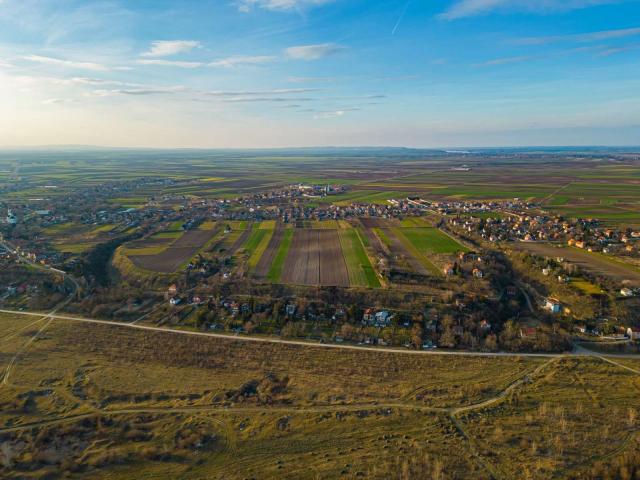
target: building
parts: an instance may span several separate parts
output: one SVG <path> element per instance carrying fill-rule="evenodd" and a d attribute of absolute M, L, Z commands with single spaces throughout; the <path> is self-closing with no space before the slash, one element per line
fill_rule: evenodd
<path fill-rule="evenodd" d="M 167 296 L 170 297 L 174 297 L 178 292 L 178 288 L 176 284 L 173 284 L 169 286 L 167 290 Z"/>
<path fill-rule="evenodd" d="M 524 327 L 520 329 L 520 337 L 523 338 L 531 338 L 536 336 L 537 334 L 537 328 L 533 327 Z"/>
<path fill-rule="evenodd" d="M 635 296 L 634 295 L 634 291 L 627 287 L 620 289 L 620 295 L 627 298 Z"/>
<path fill-rule="evenodd" d="M 544 305 L 544 309 L 554 314 L 557 314 L 561 313 L 562 309 L 562 305 L 557 299 L 551 298 L 547 298 L 545 301 Z"/>
<path fill-rule="evenodd" d="M 391 315 L 388 311 L 380 311 L 375 314 L 375 325 L 379 327 L 386 326 L 390 324 L 392 316 Z"/>
<path fill-rule="evenodd" d="M 6 218 L 6 223 L 10 225 L 15 225 L 18 223 L 17 218 L 10 208 L 8 210 Z"/>
<path fill-rule="evenodd" d="M 370 324 L 374 322 L 375 318 L 375 310 L 372 308 L 368 308 L 364 310 L 363 317 L 363 323 L 365 323 Z"/>
<path fill-rule="evenodd" d="M 626 333 L 627 337 L 632 340 L 640 340 L 640 328 L 636 327 L 631 327 L 627 328 Z"/>

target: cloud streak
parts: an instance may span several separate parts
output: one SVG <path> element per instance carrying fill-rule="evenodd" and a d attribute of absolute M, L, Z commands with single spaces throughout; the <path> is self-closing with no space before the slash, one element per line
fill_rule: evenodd
<path fill-rule="evenodd" d="M 323 43 L 325 44 L 306 45 L 289 47 L 285 51 L 286 56 L 292 59 L 310 61 L 327 57 L 339 53 L 346 48 L 332 43 Z"/>
<path fill-rule="evenodd" d="M 156 41 L 152 42 L 151 47 L 148 51 L 143 53 L 141 56 L 153 58 L 165 57 L 192 51 L 193 49 L 201 47 L 201 43 L 197 41 L 187 40 L 172 40 L 170 41 Z"/>
<path fill-rule="evenodd" d="M 256 7 L 263 9 L 274 11 L 298 11 L 307 7 L 315 7 L 334 2 L 336 0 L 240 0 L 236 2 L 239 11 L 246 13 L 251 12 Z"/>
<path fill-rule="evenodd" d="M 550 13 L 568 11 L 606 4 L 616 3 L 620 0 L 457 0 L 450 8 L 438 16 L 442 20 L 453 20 L 480 15 L 484 15 L 495 11 L 504 12 Z"/>
<path fill-rule="evenodd" d="M 28 55 L 21 58 L 26 61 L 48 65 L 84 70 L 88 70 L 98 72 L 105 72 L 111 70 L 110 68 L 104 65 L 92 62 L 76 61 L 69 60 L 37 55 Z"/>
<path fill-rule="evenodd" d="M 578 34 L 550 36 L 534 37 L 528 37 L 517 39 L 513 43 L 520 45 L 542 45 L 555 43 L 568 42 L 586 43 L 607 40 L 617 39 L 640 35 L 640 27 L 632 28 L 600 31 Z"/>
<path fill-rule="evenodd" d="M 276 60 L 276 56 L 233 56 L 222 59 L 209 63 L 208 66 L 212 67 L 233 68 L 243 66 L 259 65 L 268 63 L 272 62 Z"/>

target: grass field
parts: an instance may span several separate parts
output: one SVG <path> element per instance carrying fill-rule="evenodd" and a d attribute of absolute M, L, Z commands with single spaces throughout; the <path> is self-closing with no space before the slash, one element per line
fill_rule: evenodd
<path fill-rule="evenodd" d="M 273 229 L 263 229 L 259 228 L 254 230 L 253 230 L 243 248 L 246 250 L 249 255 L 248 264 L 249 270 L 254 270 L 265 251 L 273 234 Z"/>
<path fill-rule="evenodd" d="M 403 228 L 399 230 L 412 244 L 417 249 L 423 254 L 451 254 L 462 251 L 467 251 L 468 249 L 460 244 L 437 228 Z"/>
<path fill-rule="evenodd" d="M 571 279 L 570 284 L 584 293 L 588 295 L 595 295 L 604 293 L 601 288 L 588 281 L 581 279 Z"/>
<path fill-rule="evenodd" d="M 283 233 L 283 237 L 277 251 L 276 255 L 267 275 L 268 280 L 273 283 L 279 283 L 282 275 L 284 265 L 293 239 L 294 229 L 285 229 Z"/>
<path fill-rule="evenodd" d="M 380 288 L 380 283 L 367 255 L 364 249 L 359 232 L 355 229 L 339 230 L 340 241 L 349 276 L 350 286 L 360 286 L 374 288 Z"/>
<path fill-rule="evenodd" d="M 0 390 L 0 437 L 3 443 L 3 478 L 92 478 L 109 479 L 296 478 L 314 480 L 318 478 L 495 478 L 568 479 L 621 478 L 620 459 L 635 452 L 638 439 L 638 374 L 598 358 L 465 357 L 330 349 L 281 344 L 259 343 L 54 320 L 37 340 L 22 348 L 46 321 L 36 316 L 0 314 L 0 369 L 13 365 Z M 625 360 L 623 364 L 636 369 L 640 361 Z"/>

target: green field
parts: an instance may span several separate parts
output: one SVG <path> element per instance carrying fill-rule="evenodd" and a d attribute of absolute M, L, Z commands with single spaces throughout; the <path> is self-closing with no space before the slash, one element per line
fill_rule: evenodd
<path fill-rule="evenodd" d="M 367 255 L 364 249 L 359 232 L 355 229 L 339 230 L 340 241 L 348 272 L 351 286 L 360 286 L 374 288 L 380 288 L 380 283 Z"/>
<path fill-rule="evenodd" d="M 592 283 L 582 279 L 571 279 L 570 284 L 584 293 L 588 295 L 595 295 L 604 293 L 602 289 L 596 285 Z"/>
<path fill-rule="evenodd" d="M 265 251 L 273 235 L 274 231 L 273 229 L 262 229 L 258 228 L 258 229 L 253 230 L 243 248 L 249 253 L 248 266 L 249 270 L 253 270 L 257 265 Z"/>
<path fill-rule="evenodd" d="M 460 244 L 437 228 L 428 227 L 426 228 L 409 228 L 395 229 L 408 239 L 414 247 L 423 254 L 451 254 L 462 251 L 467 251 L 467 248 Z"/>
<path fill-rule="evenodd" d="M 275 283 L 281 282 L 280 280 L 284 264 L 288 254 L 293 239 L 294 229 L 285 229 L 283 233 L 282 239 L 275 257 L 271 266 L 267 277 L 270 282 Z"/>

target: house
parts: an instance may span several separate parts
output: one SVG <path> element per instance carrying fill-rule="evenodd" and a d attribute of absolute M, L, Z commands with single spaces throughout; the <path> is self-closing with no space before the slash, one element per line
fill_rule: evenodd
<path fill-rule="evenodd" d="M 174 297 L 178 292 L 178 288 L 176 284 L 173 284 L 169 286 L 167 290 L 167 296 L 170 297 Z"/>
<path fill-rule="evenodd" d="M 199 295 L 198 297 L 197 295 L 193 297 L 191 301 L 191 304 L 196 305 L 201 305 L 205 302 L 203 300 Z"/>
<path fill-rule="evenodd" d="M 375 310 L 372 308 L 368 308 L 364 310 L 363 319 L 363 323 L 373 323 L 375 319 Z"/>
<path fill-rule="evenodd" d="M 626 333 L 627 337 L 632 340 L 640 340 L 640 328 L 636 327 L 631 327 L 627 328 Z"/>
<path fill-rule="evenodd" d="M 487 331 L 491 329 L 491 323 L 490 323 L 486 320 L 482 320 L 480 323 L 480 329 L 484 331 Z"/>
<path fill-rule="evenodd" d="M 387 326 L 391 323 L 392 315 L 387 311 L 380 311 L 375 314 L 375 322 L 376 326 Z"/>
<path fill-rule="evenodd" d="M 483 278 L 484 274 L 483 271 L 477 268 L 475 268 L 472 273 L 475 278 L 479 278 L 479 279 Z"/>
<path fill-rule="evenodd" d="M 295 315 L 296 311 L 296 305 L 292 303 L 288 303 L 285 307 L 285 312 L 288 317 L 292 317 Z"/>
<path fill-rule="evenodd" d="M 173 306 L 179 305 L 181 303 L 181 299 L 178 297 L 172 297 L 169 301 L 170 305 Z"/>
<path fill-rule="evenodd" d="M 586 333 L 587 330 L 586 325 L 582 324 L 578 324 L 574 326 L 575 331 L 582 334 Z"/>
<path fill-rule="evenodd" d="M 629 298 L 634 296 L 634 291 L 627 287 L 625 287 L 620 290 L 620 294 L 621 296 Z"/>
<path fill-rule="evenodd" d="M 522 327 L 520 330 L 520 337 L 523 338 L 528 338 L 535 337 L 537 333 L 537 329 L 534 327 Z"/>
<path fill-rule="evenodd" d="M 443 273 L 447 276 L 452 276 L 455 274 L 454 265 L 452 264 L 447 264 L 443 269 Z"/>
<path fill-rule="evenodd" d="M 544 309 L 554 314 L 559 314 L 562 310 L 562 305 L 557 299 L 551 298 L 547 298 L 545 301 L 544 305 Z"/>

